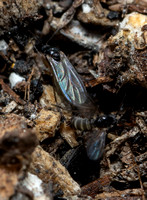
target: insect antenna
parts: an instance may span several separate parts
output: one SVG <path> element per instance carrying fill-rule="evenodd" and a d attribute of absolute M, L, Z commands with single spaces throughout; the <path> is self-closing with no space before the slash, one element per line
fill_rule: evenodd
<path fill-rule="evenodd" d="M 71 108 L 67 108 L 57 104 L 51 104 L 51 105 L 59 108 L 66 111 L 71 111 Z"/>
<path fill-rule="evenodd" d="M 46 44 L 50 43 L 48 42 L 51 41 L 54 37 L 58 32 L 59 32 L 61 28 L 58 28 L 51 36 L 47 41 Z"/>
<path fill-rule="evenodd" d="M 40 46 L 41 42 L 43 47 L 44 45 L 48 46 L 48 48 L 51 48 L 50 44 L 49 46 L 45 41 L 45 45 L 43 40 L 42 40 L 38 37 L 31 31 L 30 30 L 28 31 L 32 34 L 35 39 L 35 43 L 34 48 L 39 55 L 41 55 L 41 54 L 39 50 L 37 49 L 40 49 Z M 42 51 L 42 47 L 41 48 L 41 53 Z M 50 37 L 49 40 L 47 41 L 50 41 Z M 39 44 L 36 44 L 37 43 Z M 42 57 L 43 56 L 41 56 L 41 57 Z"/>

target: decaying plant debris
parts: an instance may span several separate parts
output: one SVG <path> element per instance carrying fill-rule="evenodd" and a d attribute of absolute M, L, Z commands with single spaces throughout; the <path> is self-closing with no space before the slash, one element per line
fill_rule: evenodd
<path fill-rule="evenodd" d="M 108 199 L 112 200 L 121 199 L 133 200 L 138 199 L 146 200 L 147 182 L 147 155 L 146 151 L 147 143 L 147 103 L 147 10 L 147 0 L 129 0 L 125 1 L 115 0 L 63 0 L 57 1 L 49 0 L 9 1 L 11 0 L 0 1 L 0 131 L 0 200 L 43 200 L 62 199 L 73 200 Z M 81 77 L 93 102 L 95 110 L 88 114 L 84 110 L 76 112 L 63 98 L 59 92 L 50 68 L 45 66 L 42 60 L 42 48 L 46 43 L 63 51 L 71 62 Z M 87 148 L 93 145 L 92 142 L 97 140 L 96 133 L 106 133 L 106 144 L 103 155 L 99 160 L 91 161 Z M 90 130 L 81 131 L 74 128 L 72 122 L 74 117 L 81 117 L 81 112 L 84 117 L 88 117 L 94 121 L 95 126 Z"/>

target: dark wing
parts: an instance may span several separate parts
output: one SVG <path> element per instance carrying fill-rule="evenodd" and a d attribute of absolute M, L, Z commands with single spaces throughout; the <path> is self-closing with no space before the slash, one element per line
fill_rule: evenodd
<path fill-rule="evenodd" d="M 93 132 L 86 142 L 86 146 L 87 154 L 90 160 L 95 160 L 95 161 L 100 159 L 102 156 L 104 152 L 105 145 L 106 135 L 106 131 L 102 130 L 98 130 L 100 131 Z"/>

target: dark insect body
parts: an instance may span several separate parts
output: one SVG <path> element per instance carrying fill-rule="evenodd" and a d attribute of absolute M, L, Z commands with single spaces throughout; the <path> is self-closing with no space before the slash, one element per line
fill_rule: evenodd
<path fill-rule="evenodd" d="M 45 46 L 44 50 L 45 56 L 43 58 L 45 62 L 47 67 L 51 66 L 52 72 L 56 83 L 62 94 L 68 103 L 72 106 L 78 110 L 80 110 L 80 114 L 83 112 L 88 112 L 87 116 L 91 116 L 91 111 L 93 115 L 94 114 L 93 112 L 95 108 L 94 107 L 92 102 L 80 77 L 68 59 L 63 52 L 60 51 L 56 48 L 52 48 Z M 98 160 L 102 155 L 104 151 L 105 144 L 106 132 L 98 132 L 97 134 L 91 135 L 91 137 L 87 142 L 87 153 L 88 157 L 92 160 Z M 77 129 L 85 131 L 86 130 L 91 130 L 93 126 L 94 125 L 93 120 L 87 118 L 75 117 L 74 117 L 72 121 L 73 126 Z"/>
<path fill-rule="evenodd" d="M 81 130 L 85 131 L 87 130 L 91 130 L 93 126 L 94 127 L 98 127 L 103 128 L 114 126 L 114 124 L 115 124 L 117 120 L 116 121 L 116 116 L 114 115 L 108 115 L 110 114 L 106 115 L 99 116 L 95 119 L 86 119 L 88 118 L 75 117 L 72 119 L 72 123 L 75 128 Z"/>
<path fill-rule="evenodd" d="M 116 116 L 111 114 L 107 114 L 107 115 L 98 116 L 96 120 L 93 122 L 95 127 L 96 126 L 103 128 L 108 127 L 114 126 L 113 125 L 116 123 L 117 119 L 116 121 Z"/>

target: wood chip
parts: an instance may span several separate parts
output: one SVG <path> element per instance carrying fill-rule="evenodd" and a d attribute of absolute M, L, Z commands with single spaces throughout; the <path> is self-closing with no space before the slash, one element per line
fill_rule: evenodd
<path fill-rule="evenodd" d="M 66 196 L 75 194 L 79 194 L 80 192 L 80 187 L 72 178 L 66 169 L 61 165 L 59 161 L 56 160 L 46 152 L 39 146 L 38 145 L 32 155 L 32 162 L 30 166 L 30 172 L 37 175 L 43 182 L 47 183 L 50 181 L 54 182 L 53 183 L 54 192 L 61 190 L 63 191 L 65 197 Z"/>

